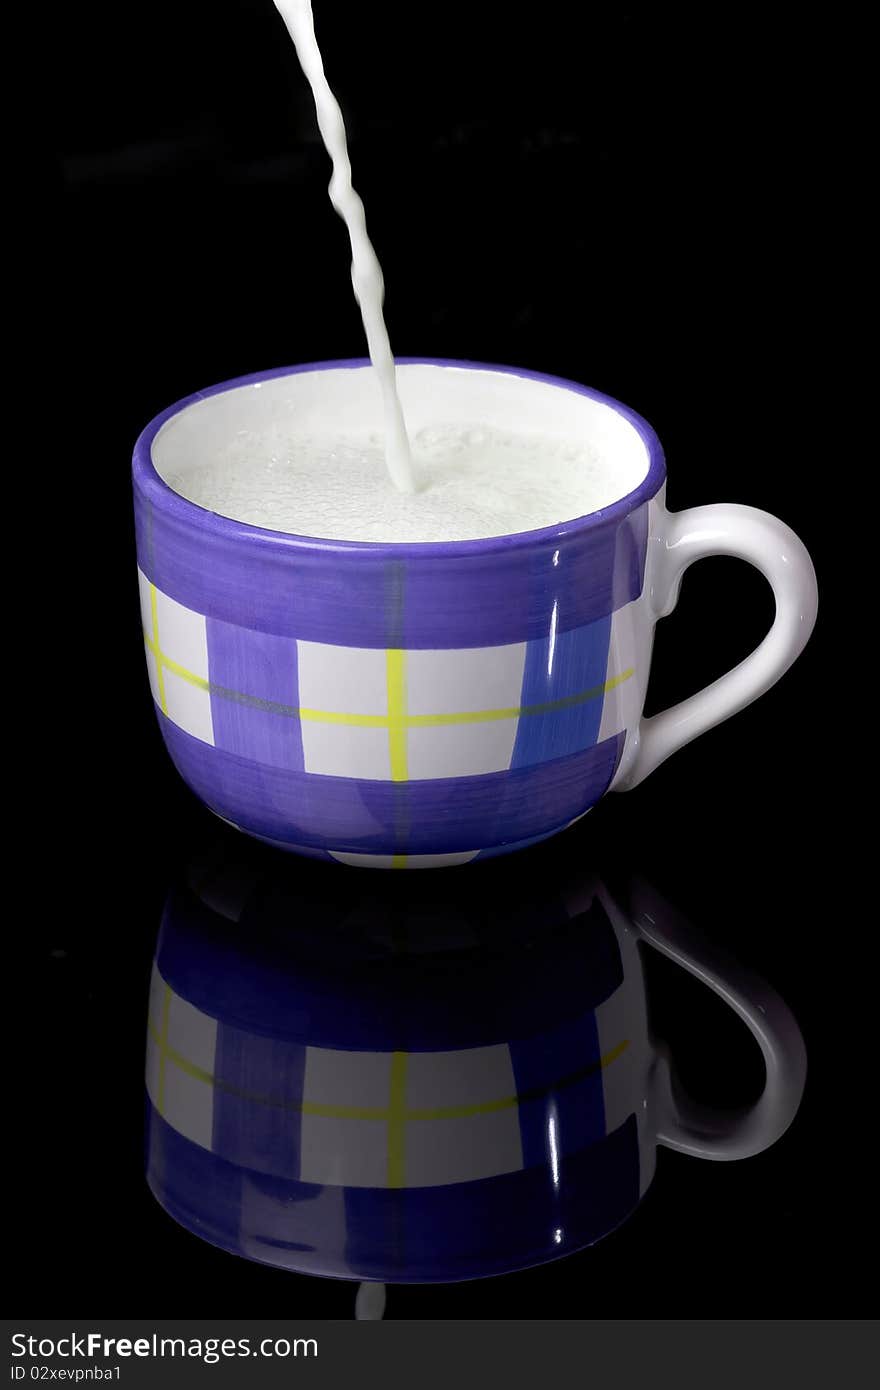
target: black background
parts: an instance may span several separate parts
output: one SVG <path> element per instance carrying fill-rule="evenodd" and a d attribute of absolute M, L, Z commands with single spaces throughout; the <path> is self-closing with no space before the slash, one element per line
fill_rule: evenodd
<path fill-rule="evenodd" d="M 608 799 L 571 839 L 571 854 L 629 862 L 780 990 L 802 1023 L 811 1058 L 808 1094 L 792 1132 L 773 1150 L 744 1164 L 715 1165 L 661 1152 L 656 1184 L 631 1223 L 591 1251 L 537 1271 L 458 1287 L 392 1289 L 390 1317 L 850 1315 L 866 1311 L 859 1257 L 872 1204 L 872 1180 L 858 1176 L 870 1091 L 855 978 L 866 975 L 871 926 L 842 905 L 849 861 L 839 841 L 851 657 L 835 638 L 841 546 L 813 477 L 820 446 L 822 259 L 835 149 L 817 73 L 824 35 L 770 14 L 743 26 L 728 8 L 467 4 L 374 6 L 315 0 L 326 69 L 346 114 L 355 179 L 385 272 L 387 319 L 394 351 L 516 364 L 581 380 L 624 400 L 652 421 L 667 449 L 672 509 L 726 499 L 779 513 L 811 549 L 819 575 L 822 611 L 814 639 L 792 672 L 756 705 L 679 754 L 631 796 Z M 142 1182 L 142 1062 L 147 976 L 163 899 L 192 850 L 216 832 L 165 756 L 150 704 L 139 629 L 128 463 L 136 434 L 160 408 L 202 386 L 275 364 L 363 355 L 362 330 L 350 288 L 346 234 L 327 201 L 328 167 L 306 85 L 272 0 L 156 0 L 140 12 L 99 1 L 63 15 L 53 132 L 58 164 L 50 222 L 58 237 L 66 410 L 58 446 L 69 464 L 56 482 L 59 532 L 76 531 L 53 636 L 65 681 L 65 738 L 60 739 L 52 691 L 38 690 L 39 717 L 57 734 L 38 793 L 37 824 L 53 846 L 52 868 L 35 883 L 33 982 L 16 1006 L 29 1125 L 20 1135 L 13 1218 L 18 1289 L 40 1313 L 345 1317 L 351 1287 L 283 1274 L 221 1254 L 175 1227 Z M 714 559 L 688 574 L 677 613 L 660 627 L 648 712 L 681 698 L 743 658 L 771 622 L 773 601 L 760 577 L 740 562 Z M 741 1099 L 760 1085 L 756 1058 L 720 1008 L 658 964 L 650 968 L 658 1029 L 675 1043 L 684 1076 L 704 1099 Z"/>

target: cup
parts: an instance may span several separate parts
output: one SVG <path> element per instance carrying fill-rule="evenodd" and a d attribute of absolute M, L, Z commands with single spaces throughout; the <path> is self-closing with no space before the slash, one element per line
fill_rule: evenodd
<path fill-rule="evenodd" d="M 212 861 L 200 861 L 168 902 L 155 959 L 148 1026 L 148 1181 L 157 1200 L 174 1219 L 200 1238 L 246 1258 L 302 1273 L 392 1283 L 450 1281 L 501 1274 L 556 1259 L 604 1238 L 635 1212 L 654 1177 L 658 1145 L 707 1159 L 736 1160 L 761 1152 L 779 1139 L 798 1111 L 807 1063 L 799 1027 L 779 995 L 691 928 L 643 881 L 610 891 L 600 876 L 516 871 L 500 864 L 472 869 L 483 890 L 476 899 L 443 890 L 436 877 L 338 875 L 330 867 L 269 858 L 256 865 L 222 845 Z M 763 1053 L 766 1080 L 761 1098 L 740 1112 L 720 1113 L 683 1096 L 668 1050 L 650 1034 L 642 947 L 657 949 L 720 996 L 741 1018 Z"/>
<path fill-rule="evenodd" d="M 456 864 L 521 848 L 552 835 L 587 813 L 606 792 L 632 789 L 677 749 L 750 703 L 778 679 L 803 649 L 816 619 L 816 581 L 809 555 L 792 531 L 768 513 L 730 503 L 667 512 L 664 453 L 653 429 L 627 406 L 575 383 L 527 371 L 462 362 L 403 359 L 398 364 L 399 393 L 411 429 L 479 421 L 504 429 L 593 442 L 620 479 L 620 500 L 582 518 L 510 536 L 447 543 L 389 544 L 324 540 L 275 532 L 214 514 L 181 497 L 162 478 L 207 458 L 247 419 L 288 423 L 308 433 L 381 430 L 380 402 L 368 361 L 329 362 L 259 373 L 198 392 L 157 415 L 136 442 L 133 469 L 141 609 L 150 682 L 164 741 L 184 780 L 212 811 L 241 830 L 289 850 L 355 865 L 416 868 Z M 683 571 L 697 559 L 717 553 L 745 558 L 763 573 L 775 592 L 776 616 L 768 634 L 752 655 L 707 688 L 656 716 L 643 717 L 655 622 L 674 608 Z"/>

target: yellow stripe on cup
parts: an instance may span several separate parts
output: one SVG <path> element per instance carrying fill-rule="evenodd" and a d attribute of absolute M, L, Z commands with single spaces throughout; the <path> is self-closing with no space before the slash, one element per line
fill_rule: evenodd
<path fill-rule="evenodd" d="M 150 597 L 152 629 L 152 642 L 147 638 L 148 643 L 156 659 L 157 679 L 157 685 L 159 696 L 159 701 L 163 714 L 168 714 L 164 683 L 163 658 L 160 647 L 159 638 L 157 592 L 155 585 L 150 583 Z"/>
<path fill-rule="evenodd" d="M 408 780 L 407 726 L 406 653 L 399 649 L 386 650 L 386 676 L 388 711 L 387 723 L 388 727 L 391 774 L 391 780 L 398 782 Z"/>
<path fill-rule="evenodd" d="M 389 704 L 388 714 L 363 714 L 295 706 L 283 711 L 304 721 L 344 726 L 388 729 L 391 747 L 392 780 L 408 780 L 405 729 L 489 722 L 525 716 L 537 716 L 575 707 L 610 692 L 634 676 L 635 668 L 629 668 L 598 685 L 559 699 L 533 705 L 454 712 L 444 712 L 413 715 L 407 712 L 406 681 L 406 651 L 390 648 L 386 653 L 386 682 Z M 167 670 L 197 688 L 246 703 L 250 700 L 261 706 L 263 702 L 242 692 L 225 689 L 194 673 L 162 651 L 157 640 L 144 631 L 145 646 L 156 656 L 161 707 L 166 715 L 163 670 Z M 151 604 L 154 632 L 157 628 L 155 587 L 151 585 Z"/>

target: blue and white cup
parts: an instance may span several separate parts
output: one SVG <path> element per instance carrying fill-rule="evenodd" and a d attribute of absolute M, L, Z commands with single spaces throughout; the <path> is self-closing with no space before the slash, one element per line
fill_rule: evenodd
<path fill-rule="evenodd" d="M 720 956 L 644 885 L 632 885 L 623 907 L 596 878 L 504 874 L 482 907 L 444 894 L 432 874 L 422 895 L 351 889 L 366 880 L 312 865 L 287 880 L 270 861 L 257 870 L 224 859 L 194 867 L 192 883 L 168 902 L 154 965 L 148 1028 L 148 1182 L 164 1210 L 200 1238 L 246 1258 L 304 1273 L 379 1282 L 452 1281 L 515 1271 L 576 1251 L 604 1237 L 635 1211 L 654 1176 L 658 1144 L 709 1159 L 742 1159 L 775 1143 L 797 1112 L 805 1080 L 805 1049 L 794 1018 L 768 985 Z M 715 991 L 738 1013 L 762 1050 L 767 1075 L 762 1097 L 742 1114 L 719 1116 L 682 1098 L 664 1048 L 648 1032 L 642 943 L 658 949 Z"/>
<path fill-rule="evenodd" d="M 515 535 L 453 543 L 401 544 L 331 541 L 270 531 L 209 512 L 181 496 L 165 480 L 212 458 L 240 426 L 282 422 L 293 428 L 380 430 L 379 400 L 368 362 L 323 363 L 256 374 L 198 392 L 158 415 L 136 441 L 133 471 L 143 630 L 151 688 L 165 744 L 184 779 L 211 810 L 247 833 L 302 854 L 375 867 L 420 867 L 457 864 L 527 846 L 573 823 L 608 791 L 632 788 L 675 750 L 754 700 L 781 676 L 808 640 L 817 608 L 815 576 L 804 546 L 781 521 L 751 508 L 721 504 L 672 514 L 665 509 L 665 458 L 654 429 L 625 405 L 575 383 L 519 370 L 448 361 L 404 360 L 397 371 L 402 402 L 412 429 L 482 420 L 492 427 L 592 442 L 620 480 L 619 500 L 578 520 Z M 771 631 L 748 659 L 704 690 L 657 716 L 643 718 L 655 623 L 675 605 L 681 574 L 695 559 L 716 554 L 739 556 L 761 569 L 775 591 L 776 615 Z"/>

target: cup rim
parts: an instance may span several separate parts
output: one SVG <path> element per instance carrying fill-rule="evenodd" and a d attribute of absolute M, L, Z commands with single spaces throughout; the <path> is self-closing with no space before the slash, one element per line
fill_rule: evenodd
<path fill-rule="evenodd" d="M 140 433 L 134 446 L 132 466 L 134 484 L 152 505 L 179 522 L 196 526 L 220 539 L 286 547 L 290 549 L 342 553 L 364 553 L 376 558 L 463 556 L 504 552 L 545 542 L 564 540 L 572 535 L 617 522 L 656 495 L 666 478 L 664 450 L 653 427 L 638 413 L 611 396 L 565 378 L 518 367 L 460 359 L 421 357 L 395 357 L 396 365 L 418 365 L 486 371 L 520 377 L 574 392 L 610 407 L 634 427 L 648 451 L 648 471 L 640 484 L 626 495 L 605 507 L 579 517 L 541 528 L 467 540 L 403 542 L 345 540 L 307 536 L 265 528 L 212 512 L 177 493 L 161 478 L 152 460 L 151 445 L 162 426 L 188 406 L 229 390 L 286 376 L 321 370 L 371 367 L 369 357 L 327 360 L 268 369 L 230 379 L 183 397 L 155 416 Z"/>

